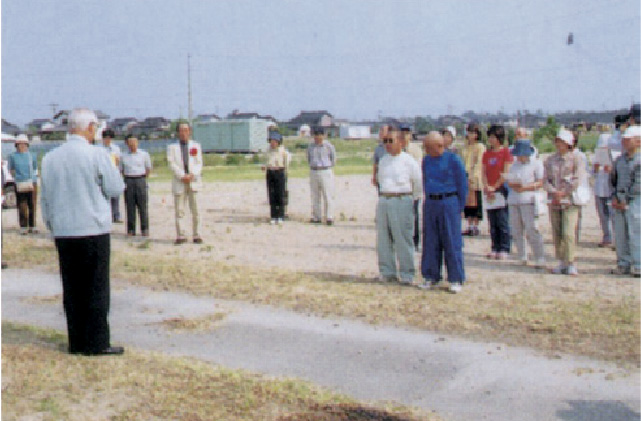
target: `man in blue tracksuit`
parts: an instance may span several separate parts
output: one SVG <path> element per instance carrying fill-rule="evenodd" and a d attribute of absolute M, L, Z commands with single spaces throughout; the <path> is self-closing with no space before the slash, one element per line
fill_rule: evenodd
<path fill-rule="evenodd" d="M 441 279 L 441 263 L 444 257 L 447 268 L 450 291 L 454 293 L 460 292 L 465 279 L 463 251 L 463 242 L 461 228 L 461 214 L 464 208 L 467 195 L 467 179 L 463 163 L 459 157 L 453 153 L 445 150 L 443 138 L 438 132 L 434 131 L 429 133 L 425 140 L 425 147 L 427 154 L 422 161 L 423 182 L 425 198 L 424 202 L 423 225 L 423 245 L 421 270 L 425 281 L 420 288 L 433 289 L 437 287 Z"/>

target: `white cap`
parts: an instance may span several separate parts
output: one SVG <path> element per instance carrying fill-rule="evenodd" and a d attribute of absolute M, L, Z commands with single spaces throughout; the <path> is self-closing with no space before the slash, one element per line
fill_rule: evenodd
<path fill-rule="evenodd" d="M 598 148 L 608 147 L 611 134 L 605 133 L 603 133 L 599 135 L 596 146 Z"/>
<path fill-rule="evenodd" d="M 573 135 L 569 130 L 565 129 L 561 129 L 557 132 L 556 139 L 560 139 L 564 141 L 567 145 L 572 146 L 574 145 L 574 139 Z"/>
<path fill-rule="evenodd" d="M 16 137 L 15 142 L 15 144 L 22 143 L 29 144 L 29 140 L 26 134 L 20 134 Z"/>
<path fill-rule="evenodd" d="M 455 127 L 451 126 L 448 126 L 447 125 L 446 130 L 450 132 L 453 138 L 457 137 L 456 136 L 456 131 Z"/>
<path fill-rule="evenodd" d="M 625 138 L 637 137 L 641 137 L 641 126 L 639 125 L 632 125 L 634 126 L 629 126 L 624 133 L 622 137 Z"/>

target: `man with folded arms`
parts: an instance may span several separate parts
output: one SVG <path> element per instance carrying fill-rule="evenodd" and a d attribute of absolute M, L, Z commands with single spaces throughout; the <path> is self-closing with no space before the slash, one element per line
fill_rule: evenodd
<path fill-rule="evenodd" d="M 73 109 L 68 118 L 69 132 L 66 143 L 48 152 L 42 162 L 41 187 L 41 205 L 44 222 L 53 235 L 58 253 L 63 290 L 63 304 L 67 320 L 69 352 L 73 354 L 96 355 L 118 355 L 124 352 L 123 347 L 111 347 L 108 319 L 110 300 L 109 270 L 110 266 L 110 233 L 112 221 L 110 199 L 123 193 L 124 184 L 119 173 L 102 147 L 92 145 L 99 124 L 94 112 L 87 109 Z"/>
<path fill-rule="evenodd" d="M 377 240 L 377 249 L 380 277 L 381 281 L 396 281 L 399 274 L 401 283 L 412 284 L 415 274 L 413 237 L 414 231 L 414 199 L 420 198 L 422 185 L 420 167 L 408 153 L 402 151 L 402 143 L 404 135 L 397 127 L 383 139 L 387 154 L 382 157 L 378 166 L 377 180 L 380 190 L 376 214 Z"/>
<path fill-rule="evenodd" d="M 448 278 L 451 293 L 459 293 L 465 280 L 461 217 L 466 201 L 468 190 L 468 183 L 463 162 L 456 154 L 446 150 L 443 137 L 440 133 L 432 130 L 425 139 L 425 149 L 427 153 L 422 162 L 423 184 L 425 194 L 423 212 L 423 244 L 421 269 L 424 281 L 419 288 L 428 289 L 437 289 L 442 277 L 441 271 L 443 257 L 447 266 Z"/>

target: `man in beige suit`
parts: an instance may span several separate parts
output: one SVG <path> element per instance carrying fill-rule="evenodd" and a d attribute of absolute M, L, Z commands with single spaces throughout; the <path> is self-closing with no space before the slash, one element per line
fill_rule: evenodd
<path fill-rule="evenodd" d="M 203 242 L 200 236 L 200 221 L 197 200 L 197 193 L 202 187 L 201 173 L 203 164 L 201 146 L 190 138 L 191 128 L 188 122 L 180 122 L 177 126 L 179 142 L 167 146 L 167 159 L 174 176 L 172 180 L 172 191 L 174 196 L 177 237 L 174 244 L 182 244 L 187 241 L 184 229 L 185 202 L 188 202 L 192 216 L 193 242 L 199 244 Z"/>

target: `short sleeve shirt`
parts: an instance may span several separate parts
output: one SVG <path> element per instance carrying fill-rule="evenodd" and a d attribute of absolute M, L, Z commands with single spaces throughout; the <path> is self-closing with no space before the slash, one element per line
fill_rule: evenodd
<path fill-rule="evenodd" d="M 508 148 L 501 148 L 500 150 L 496 151 L 487 150 L 483 155 L 483 164 L 485 167 L 487 182 L 491 185 L 495 185 L 500 178 L 502 173 L 505 172 L 505 164 L 513 162 L 513 158 Z"/>

